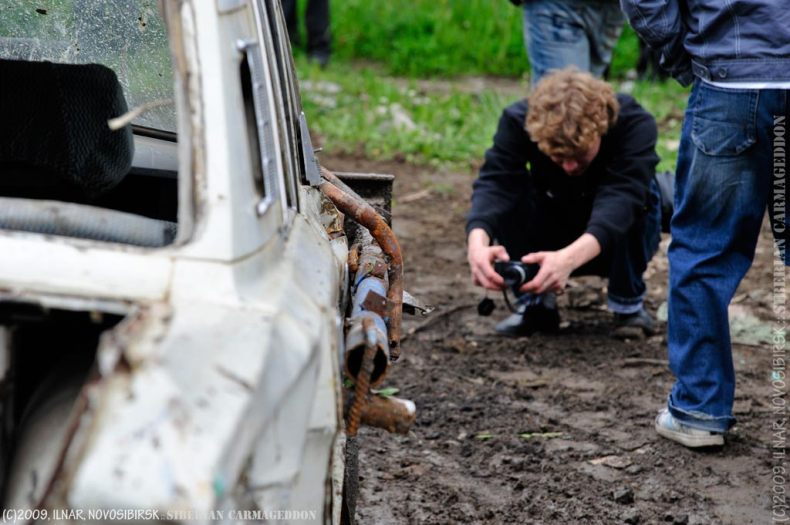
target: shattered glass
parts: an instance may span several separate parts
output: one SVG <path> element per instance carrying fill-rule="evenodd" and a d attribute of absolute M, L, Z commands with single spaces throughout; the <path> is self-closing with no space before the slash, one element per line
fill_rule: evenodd
<path fill-rule="evenodd" d="M 0 57 L 13 60 L 46 61 L 61 63 L 100 63 L 114 70 L 122 85 L 129 109 L 156 102 L 161 103 L 143 113 L 132 122 L 141 126 L 176 132 L 172 68 L 166 31 L 156 0 L 1 0 L 0 5 Z"/>

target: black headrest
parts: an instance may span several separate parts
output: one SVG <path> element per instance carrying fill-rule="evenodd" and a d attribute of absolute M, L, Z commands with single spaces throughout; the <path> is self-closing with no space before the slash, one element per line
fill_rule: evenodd
<path fill-rule="evenodd" d="M 89 198 L 95 197 L 118 184 L 130 169 L 134 150 L 132 133 L 129 126 L 117 131 L 110 131 L 107 121 L 126 112 L 127 108 L 122 89 L 114 72 L 105 66 L 94 64 L 78 65 L 4 60 L 0 59 L 0 186 L 5 173 L 23 173 L 29 168 L 30 177 L 50 177 L 55 184 L 60 184 Z M 40 187 L 41 181 L 30 180 L 31 185 Z"/>

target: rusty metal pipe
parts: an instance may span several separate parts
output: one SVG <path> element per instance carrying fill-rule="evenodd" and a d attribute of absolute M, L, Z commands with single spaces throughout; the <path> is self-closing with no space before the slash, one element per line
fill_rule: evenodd
<path fill-rule="evenodd" d="M 363 353 L 360 369 L 355 381 L 354 398 L 349 411 L 349 418 L 347 428 L 347 434 L 352 437 L 356 436 L 361 422 L 362 414 L 368 401 L 370 386 L 370 381 L 373 371 L 374 358 L 376 351 L 376 341 L 375 326 L 370 318 L 366 318 L 362 320 L 362 325 L 365 335 L 365 349 Z"/>
<path fill-rule="evenodd" d="M 331 171 L 324 167 L 325 166 L 320 166 L 321 176 L 326 180 L 330 182 L 344 192 L 357 200 L 361 202 L 366 202 L 363 197 L 362 197 L 341 179 Z"/>
<path fill-rule="evenodd" d="M 322 166 L 320 168 L 322 177 L 330 182 L 348 194 L 360 201 L 370 203 L 340 177 L 326 168 Z M 391 222 L 391 212 L 384 207 L 376 209 L 376 205 L 372 205 L 381 216 L 382 214 L 389 225 Z M 346 173 L 345 175 L 356 175 L 354 174 Z"/>
<path fill-rule="evenodd" d="M 415 420 L 416 416 L 416 409 L 415 405 L 412 401 L 391 397 L 381 397 L 375 394 L 368 401 L 364 408 L 361 418 L 361 423 L 365 425 L 384 429 L 391 433 L 407 434 Z"/>
<path fill-rule="evenodd" d="M 388 271 L 389 283 L 389 289 L 387 293 L 388 305 L 387 313 L 389 329 L 390 360 L 395 361 L 399 357 L 400 347 L 403 291 L 403 260 L 399 244 L 394 234 L 383 218 L 366 202 L 346 193 L 327 180 L 321 184 L 320 189 L 335 205 L 342 212 L 367 229 L 389 259 Z"/>
<path fill-rule="evenodd" d="M 407 434 L 416 419 L 416 407 L 413 401 L 389 396 L 385 397 L 371 393 L 362 409 L 360 423 L 367 426 L 383 429 L 391 433 Z M 344 402 L 347 409 L 352 405 L 355 399 L 355 394 L 349 394 Z"/>
<path fill-rule="evenodd" d="M 364 354 L 371 345 L 371 329 L 374 333 L 372 345 L 374 349 L 372 368 L 370 379 L 371 386 L 377 386 L 385 379 L 389 364 L 389 351 L 387 340 L 386 328 L 383 324 L 383 320 L 374 313 L 368 312 L 362 312 L 359 316 L 352 318 L 346 339 L 346 350 L 344 356 L 344 371 L 348 377 L 357 378 L 360 374 L 363 367 L 362 363 Z M 366 322 L 369 327 L 365 328 Z"/>

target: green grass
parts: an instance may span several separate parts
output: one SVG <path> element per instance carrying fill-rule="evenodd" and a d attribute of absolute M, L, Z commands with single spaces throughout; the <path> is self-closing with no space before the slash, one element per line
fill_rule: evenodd
<path fill-rule="evenodd" d="M 522 10 L 513 6 L 506 0 L 344 0 L 331 3 L 331 19 L 335 59 L 340 61 L 359 60 L 373 61 L 382 65 L 389 75 L 420 77 L 430 76 L 487 75 L 519 77 L 529 70 L 522 37 Z M 614 54 L 612 73 L 615 77 L 624 75 L 626 71 L 634 67 L 638 56 L 638 43 L 635 34 L 628 27 L 623 33 Z M 301 8 L 304 9 L 305 0 L 300 0 Z"/>
<path fill-rule="evenodd" d="M 494 91 L 479 93 L 465 93 L 452 88 L 448 91 L 421 90 L 416 81 L 385 76 L 372 69 L 337 64 L 325 71 L 309 67 L 300 59 L 299 67 L 303 77 L 302 100 L 312 130 L 319 134 L 326 150 L 334 152 L 359 152 L 371 158 L 382 159 L 402 158 L 413 163 L 433 165 L 456 165 L 473 163 L 480 158 L 491 139 L 497 119 L 503 107 L 512 99 Z"/>
<path fill-rule="evenodd" d="M 296 61 L 302 82 L 302 101 L 312 130 L 320 135 L 320 141 L 326 151 L 335 153 L 346 152 L 361 154 L 374 159 L 403 159 L 416 164 L 465 168 L 478 166 L 486 149 L 490 146 L 497 122 L 503 108 L 527 93 L 527 82 L 522 80 L 511 82 L 508 90 L 501 89 L 502 83 L 494 83 L 495 87 L 479 90 L 463 89 L 462 78 L 456 83 L 434 83 L 384 75 L 375 68 L 336 63 L 324 71 L 308 65 L 303 58 Z M 658 169 L 673 169 L 677 153 L 676 146 L 687 92 L 673 81 L 655 84 L 637 81 L 620 84 L 616 82 L 616 87 L 628 89 L 658 119 L 660 130 L 658 149 L 662 161 Z"/>
<path fill-rule="evenodd" d="M 610 75 L 613 79 L 622 79 L 628 71 L 635 69 L 639 56 L 639 41 L 637 35 L 630 26 L 626 24 L 623 29 L 622 33 L 613 53 Z"/>
<path fill-rule="evenodd" d="M 519 76 L 528 68 L 521 35 L 521 11 L 505 0 L 344 0 L 330 4 L 335 57 L 341 60 L 362 59 L 383 63 L 390 74 L 406 76 L 489 74 Z"/>

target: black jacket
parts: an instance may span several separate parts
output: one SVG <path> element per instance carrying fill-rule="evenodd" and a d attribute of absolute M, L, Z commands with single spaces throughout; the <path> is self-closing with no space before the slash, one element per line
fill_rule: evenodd
<path fill-rule="evenodd" d="M 583 175 L 571 177 L 539 150 L 536 143 L 531 140 L 525 128 L 527 105 L 525 100 L 513 104 L 505 109 L 500 119 L 493 146 L 485 153 L 485 161 L 475 182 L 472 198 L 472 209 L 467 218 L 467 233 L 474 228 L 483 228 L 491 238 L 496 238 L 504 220 L 511 216 L 520 199 L 537 198 L 557 212 L 551 215 L 563 218 L 563 224 L 578 226 L 595 237 L 604 252 L 622 236 L 645 210 L 649 186 L 659 159 L 655 151 L 657 128 L 654 118 L 630 96 L 618 93 L 620 112 L 615 125 L 602 137 L 600 151 Z"/>

